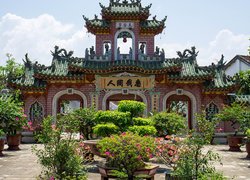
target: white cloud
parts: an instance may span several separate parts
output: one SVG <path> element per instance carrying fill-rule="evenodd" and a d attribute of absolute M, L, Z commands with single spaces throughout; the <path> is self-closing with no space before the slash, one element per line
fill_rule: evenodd
<path fill-rule="evenodd" d="M 52 57 L 49 50 L 53 50 L 54 46 L 57 45 L 62 48 L 75 51 L 73 56 L 84 57 L 85 48 L 92 46 L 95 42 L 94 37 L 90 34 L 85 33 L 87 28 L 77 29 L 71 24 L 65 24 L 60 22 L 50 15 L 44 14 L 32 19 L 28 19 L 9 13 L 0 18 L 0 65 L 3 65 L 6 59 L 5 53 L 11 53 L 16 58 L 18 62 L 22 63 L 22 59 L 27 51 L 31 60 L 38 61 L 39 63 L 49 65 L 51 62 Z M 247 49 L 249 45 L 249 40 L 250 35 L 240 34 L 235 34 L 229 30 L 225 29 L 218 32 L 215 38 L 202 47 L 196 47 L 199 52 L 198 61 L 199 65 L 208 65 L 217 60 L 224 54 L 226 60 L 230 60 L 237 54 L 247 54 Z M 176 51 L 182 51 L 187 48 L 190 48 L 193 44 L 170 43 L 168 44 L 159 44 L 158 46 L 165 49 L 167 57 L 177 57 Z"/>
<path fill-rule="evenodd" d="M 235 34 L 229 30 L 225 29 L 218 32 L 214 40 L 213 40 L 203 47 L 196 47 L 197 51 L 199 51 L 199 54 L 197 59 L 199 64 L 202 65 L 210 65 L 212 62 L 217 63 L 218 60 L 220 60 L 222 53 L 225 57 L 225 61 L 229 61 L 235 56 L 238 54 L 245 55 L 247 54 L 247 49 L 249 44 L 249 40 L 250 35 L 239 34 Z M 194 45 L 188 44 L 171 43 L 169 44 L 163 44 L 159 45 L 162 46 L 165 50 L 168 58 L 169 57 L 176 57 L 176 51 L 181 51 L 181 53 L 184 49 L 189 48 Z"/>
<path fill-rule="evenodd" d="M 93 36 L 87 37 L 89 36 L 86 32 L 85 28 L 80 30 L 76 30 L 72 24 L 64 24 L 56 20 L 53 16 L 46 14 L 41 15 L 35 18 L 30 19 L 26 19 L 16 15 L 8 13 L 0 19 L 0 50 L 1 48 L 0 57 L 0 65 L 3 65 L 6 59 L 5 53 L 11 53 L 16 58 L 17 62 L 21 63 L 24 56 L 27 51 L 31 60 L 38 61 L 39 63 L 49 65 L 51 62 L 52 57 L 49 50 L 53 50 L 54 46 L 57 45 L 62 48 L 69 50 L 74 50 L 74 56 L 84 57 L 85 48 L 90 47 L 94 42 Z"/>

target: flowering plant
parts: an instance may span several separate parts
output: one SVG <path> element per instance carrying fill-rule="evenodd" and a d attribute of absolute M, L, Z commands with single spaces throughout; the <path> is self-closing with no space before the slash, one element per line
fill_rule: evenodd
<path fill-rule="evenodd" d="M 129 179 L 133 179 L 134 173 L 137 169 L 145 167 L 147 165 L 143 162 L 148 160 L 153 157 L 153 156 L 155 152 L 155 148 L 154 139 L 151 137 L 147 136 L 141 137 L 138 135 L 130 133 L 123 133 L 120 135 L 116 135 L 102 139 L 98 144 L 98 148 L 99 147 L 102 154 L 107 156 L 107 166 L 115 167 L 119 172 L 125 174 L 128 178 Z"/>
<path fill-rule="evenodd" d="M 2 128 L 5 132 L 6 134 L 11 135 L 15 135 L 17 132 L 22 130 L 22 127 L 26 125 L 27 123 L 27 117 L 24 113 L 23 107 L 23 104 L 15 99 L 13 96 L 9 96 L 7 97 L 0 97 L 0 128 Z"/>

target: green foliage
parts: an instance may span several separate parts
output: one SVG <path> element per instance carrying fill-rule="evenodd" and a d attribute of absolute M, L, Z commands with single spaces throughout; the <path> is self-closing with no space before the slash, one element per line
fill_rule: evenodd
<path fill-rule="evenodd" d="M 133 118 L 133 124 L 139 126 L 154 125 L 153 121 L 151 120 L 153 119 L 147 118 L 137 117 L 139 118 Z"/>
<path fill-rule="evenodd" d="M 132 123 L 132 121 L 130 117 L 130 113 L 128 112 L 109 111 L 108 111 L 98 111 L 96 114 L 95 118 L 98 124 L 99 123 L 113 123 L 117 126 L 119 127 L 119 128 L 122 132 L 126 130 L 128 126 L 130 126 Z"/>
<path fill-rule="evenodd" d="M 4 130 L 6 134 L 13 135 L 17 133 L 17 132 L 22 130 L 23 126 L 27 125 L 27 117 L 24 113 L 23 108 L 23 103 L 19 102 L 15 96 L 11 95 L 7 96 L 0 96 L 0 128 Z"/>
<path fill-rule="evenodd" d="M 107 123 L 105 124 L 99 124 L 94 127 L 93 126 L 94 134 L 96 134 L 97 136 L 106 137 L 107 137 L 113 134 L 118 134 L 119 130 L 119 129 L 115 124 L 111 123 Z"/>
<path fill-rule="evenodd" d="M 6 55 L 8 59 L 7 58 L 6 65 L 4 66 L 0 66 L 0 90 L 7 87 L 7 82 L 9 79 L 21 76 L 24 72 L 24 66 L 17 63 L 16 64 L 15 58 L 13 58 L 11 54 L 8 54 Z"/>
<path fill-rule="evenodd" d="M 142 115 L 144 110 L 145 110 L 146 106 L 144 103 L 136 101 L 126 100 L 122 100 L 124 101 L 120 101 L 118 105 L 118 111 L 121 112 L 130 112 L 131 116 L 131 118 L 136 117 L 138 117 Z"/>
<path fill-rule="evenodd" d="M 242 71 L 234 76 L 234 80 L 238 83 L 239 83 L 240 87 L 241 88 L 239 88 L 237 93 L 239 94 L 246 95 L 250 95 L 250 70 L 246 70 L 248 71 Z"/>
<path fill-rule="evenodd" d="M 241 104 L 235 103 L 234 103 L 230 105 L 232 106 L 225 106 L 221 112 L 217 114 L 216 114 L 215 118 L 220 121 L 230 121 L 231 123 L 232 128 L 236 129 L 235 130 L 235 135 L 236 135 L 238 131 L 243 130 L 241 131 L 246 131 L 246 129 L 250 128 L 250 112 L 249 107 L 247 107 Z M 239 126 L 239 128 L 236 127 L 237 123 Z"/>
<path fill-rule="evenodd" d="M 132 126 L 128 128 L 129 131 L 133 133 L 137 134 L 141 136 L 150 135 L 155 135 L 157 131 L 154 126 L 150 126 L 149 125 L 145 126 Z"/>
<path fill-rule="evenodd" d="M 201 114 L 196 114 L 197 131 L 198 131 L 200 138 L 202 138 L 202 142 L 202 143 L 207 144 L 211 144 L 211 141 L 215 132 L 216 128 L 218 124 L 218 121 L 214 119 L 215 120 L 210 121 L 206 119 L 206 114 L 204 110 Z M 199 140 L 199 138 L 195 139 L 198 140 Z M 197 143 L 201 143 L 201 142 L 197 142 Z"/>
<path fill-rule="evenodd" d="M 162 136 L 174 134 L 177 134 L 184 130 L 186 126 L 185 124 L 185 120 L 182 116 L 175 113 L 160 112 L 152 117 L 152 119 L 154 123 L 157 130 L 158 136 Z"/>
<path fill-rule="evenodd" d="M 5 134 L 4 130 L 2 129 L 0 129 L 0 140 L 2 136 L 3 137 Z"/>
<path fill-rule="evenodd" d="M 80 133 L 84 136 L 84 138 L 88 140 L 88 139 L 92 139 L 93 130 L 92 128 L 96 125 L 95 116 L 96 111 L 92 108 L 83 108 L 76 110 L 72 113 L 73 117 L 79 121 L 79 129 Z"/>
<path fill-rule="evenodd" d="M 155 151 L 155 147 L 154 140 L 152 137 L 146 136 L 142 137 L 138 135 L 130 133 L 123 133 L 120 135 L 116 135 L 106 138 L 102 139 L 98 144 L 98 146 L 100 149 L 101 153 L 107 156 L 109 161 L 114 162 L 115 164 L 115 168 L 119 171 L 127 174 L 128 175 L 128 179 L 133 179 L 133 175 L 136 170 L 140 168 L 143 168 L 145 165 L 144 161 L 148 161 L 151 158 Z M 111 165 L 113 164 L 108 164 Z"/>
<path fill-rule="evenodd" d="M 43 169 L 41 176 L 43 176 L 42 178 L 48 179 L 52 177 L 56 179 L 75 179 L 78 175 L 82 177 L 77 179 L 86 179 L 86 171 L 82 165 L 83 160 L 81 150 L 79 147 L 79 142 L 73 139 L 73 132 L 76 130 L 74 122 L 70 123 L 69 121 L 71 120 L 69 116 L 66 117 L 62 116 L 57 118 L 56 124 L 52 125 L 53 121 L 52 117 L 49 117 L 43 120 L 42 131 L 39 137 L 40 142 L 44 143 L 44 148 L 39 148 L 36 146 L 33 147 L 33 151 L 37 155 L 39 163 L 42 165 Z M 63 133 L 67 130 L 67 134 Z"/>
<path fill-rule="evenodd" d="M 246 133 L 247 138 L 250 138 L 250 129 L 247 129 L 245 135 Z"/>
<path fill-rule="evenodd" d="M 186 177 L 186 179 L 200 179 L 206 177 L 212 176 L 221 177 L 216 171 L 213 163 L 221 160 L 218 154 L 213 152 L 212 150 L 204 151 L 203 146 L 210 143 L 216 122 L 212 122 L 207 120 L 206 119 L 205 111 L 201 114 L 197 115 L 196 122 L 197 120 L 197 127 L 198 132 L 191 131 L 185 140 L 182 141 L 176 146 L 178 154 L 178 159 L 174 167 L 174 175 L 181 177 Z"/>

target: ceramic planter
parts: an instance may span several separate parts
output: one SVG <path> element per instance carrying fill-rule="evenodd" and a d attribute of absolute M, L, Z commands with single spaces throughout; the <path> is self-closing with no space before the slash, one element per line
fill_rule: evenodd
<path fill-rule="evenodd" d="M 152 165 L 146 168 L 141 168 L 135 171 L 134 175 L 136 176 L 138 175 L 142 175 L 144 176 L 146 180 L 153 180 L 157 170 L 159 167 L 160 166 Z M 117 169 L 113 168 L 110 168 L 105 166 L 99 165 L 97 165 L 97 166 L 99 170 L 100 175 L 101 173 L 101 179 L 104 180 L 108 180 L 110 178 L 118 178 L 112 174 L 112 171 Z"/>
<path fill-rule="evenodd" d="M 241 151 L 240 146 L 242 145 L 243 141 L 243 136 L 229 136 L 227 137 L 228 141 L 228 144 L 230 148 L 229 147 L 229 151 L 239 152 Z"/>
<path fill-rule="evenodd" d="M 7 135 L 7 138 L 8 150 L 20 150 L 19 146 L 21 142 L 21 134 L 18 134 L 14 135 Z"/>
<path fill-rule="evenodd" d="M 246 151 L 248 154 L 247 153 L 247 158 L 250 158 L 250 141 L 249 139 L 246 143 Z"/>
<path fill-rule="evenodd" d="M 2 138 L 0 138 L 0 156 L 3 156 L 3 153 L 2 152 L 4 149 L 5 140 Z"/>

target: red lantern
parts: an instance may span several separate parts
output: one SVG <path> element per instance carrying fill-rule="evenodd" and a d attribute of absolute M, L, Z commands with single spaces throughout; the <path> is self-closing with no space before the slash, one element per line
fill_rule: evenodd
<path fill-rule="evenodd" d="M 123 42 L 126 43 L 127 41 L 127 36 L 125 34 L 123 37 Z"/>

